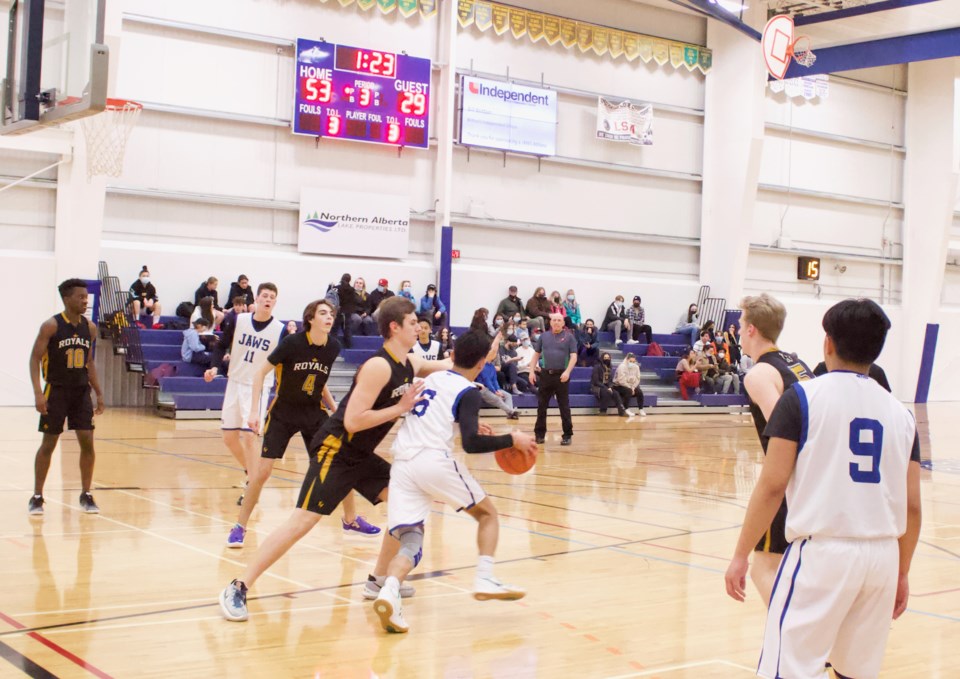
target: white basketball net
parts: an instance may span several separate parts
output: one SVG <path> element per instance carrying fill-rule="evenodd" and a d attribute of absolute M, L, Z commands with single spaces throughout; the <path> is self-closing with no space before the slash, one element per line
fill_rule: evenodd
<path fill-rule="evenodd" d="M 143 106 L 135 102 L 114 100 L 108 103 L 107 107 L 102 113 L 82 120 L 87 151 L 87 168 L 88 180 L 95 176 L 105 176 L 118 177 L 122 172 L 126 144 L 132 130 L 136 124 Z"/>
<path fill-rule="evenodd" d="M 797 63 L 805 67 L 811 67 L 815 62 L 817 57 L 810 48 L 810 39 L 806 36 L 800 36 L 794 43 L 791 49 L 793 58 Z"/>

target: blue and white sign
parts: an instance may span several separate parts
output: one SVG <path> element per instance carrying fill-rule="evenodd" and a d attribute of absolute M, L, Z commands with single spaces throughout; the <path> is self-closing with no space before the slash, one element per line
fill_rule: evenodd
<path fill-rule="evenodd" d="M 557 117 L 557 93 L 552 90 L 533 88 L 514 84 L 463 76 L 461 82 L 461 102 L 460 143 L 467 145 L 479 146 L 543 156 L 556 155 Z"/>
<path fill-rule="evenodd" d="M 310 253 L 393 258 L 403 258 L 408 255 L 410 208 L 407 196 L 398 196 L 314 188 L 301 188 L 298 252 Z"/>

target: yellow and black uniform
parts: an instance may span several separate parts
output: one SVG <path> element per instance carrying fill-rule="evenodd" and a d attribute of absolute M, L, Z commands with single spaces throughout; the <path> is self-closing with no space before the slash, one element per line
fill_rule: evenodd
<path fill-rule="evenodd" d="M 62 434 L 65 420 L 71 430 L 93 430 L 93 408 L 90 392 L 87 364 L 92 358 L 92 340 L 89 320 L 82 316 L 78 324 L 73 326 L 62 313 L 54 317 L 58 329 L 49 342 L 41 364 L 47 402 L 47 414 L 40 417 L 39 432 L 57 435 Z"/>
<path fill-rule="evenodd" d="M 329 336 L 324 346 L 312 343 L 306 331 L 284 337 L 267 359 L 275 367 L 277 388 L 276 397 L 269 410 L 264 426 L 262 452 L 262 457 L 276 459 L 282 458 L 291 438 L 296 434 L 300 433 L 308 450 L 314 437 L 328 417 L 322 402 L 322 394 L 335 360 L 340 352 L 340 345 L 335 338 Z"/>
<path fill-rule="evenodd" d="M 323 425 L 308 449 L 311 455 L 310 465 L 302 486 L 297 504 L 299 508 L 323 515 L 330 515 L 350 491 L 354 489 L 374 505 L 379 502 L 378 496 L 389 484 L 390 464 L 373 452 L 395 423 L 388 421 L 376 427 L 348 434 L 344 425 L 344 414 L 356 384 L 356 379 L 335 413 Z M 414 375 L 410 362 L 401 362 L 382 346 L 374 356 L 385 359 L 391 367 L 391 377 L 376 398 L 372 410 L 380 410 L 395 405 L 412 383 Z"/>
<path fill-rule="evenodd" d="M 760 356 L 756 363 L 765 363 L 775 368 L 781 376 L 785 393 L 791 385 L 799 381 L 811 379 L 815 376 L 805 363 L 792 355 L 777 349 L 773 349 Z M 785 535 L 785 523 L 788 509 L 784 498 L 768 530 L 757 545 L 754 550 L 781 554 L 785 551 L 788 545 Z M 750 411 L 755 424 L 764 454 L 766 453 L 770 437 L 763 435 L 767 422 L 759 406 L 750 399 Z"/>

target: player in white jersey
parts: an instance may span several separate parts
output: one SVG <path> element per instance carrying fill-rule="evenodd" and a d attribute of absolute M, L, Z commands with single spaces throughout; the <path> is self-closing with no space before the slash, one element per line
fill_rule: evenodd
<path fill-rule="evenodd" d="M 419 327 L 418 340 L 411 350 L 412 353 L 421 357 L 425 360 L 439 360 L 440 343 L 436 340 L 432 339 L 432 327 L 429 321 L 424 320 L 419 322 Z"/>
<path fill-rule="evenodd" d="M 499 529 L 497 510 L 467 468 L 458 464 L 451 454 L 455 423 L 459 424 L 464 450 L 468 453 L 490 452 L 513 446 L 535 456 L 537 448 L 533 437 L 519 432 L 495 437 L 488 426 L 478 424 L 480 394 L 473 382 L 485 364 L 492 340 L 484 334 L 472 330 L 457 339 L 453 355 L 454 369 L 432 374 L 424 380 L 420 399 L 404 420 L 392 447 L 394 457 L 389 485 L 388 522 L 391 535 L 400 541 L 400 549 L 387 566 L 387 577 L 373 606 L 385 630 L 402 634 L 409 629 L 402 615 L 400 584 L 421 558 L 425 521 L 435 500 L 441 500 L 458 511 L 463 510 L 478 521 L 478 549 L 480 553 L 474 587 L 474 597 L 480 600 L 497 599 L 512 600 L 524 597 L 524 590 L 501 582 L 492 574 Z"/>
<path fill-rule="evenodd" d="M 890 323 L 880 306 L 868 299 L 840 301 L 824 315 L 824 357 L 830 373 L 814 380 L 797 382 L 786 390 L 772 413 L 764 434 L 771 437 L 763 470 L 751 498 L 734 557 L 726 573 L 726 590 L 733 599 L 744 601 L 747 558 L 786 494 L 788 508 L 785 532 L 789 545 L 781 562 L 771 595 L 758 676 L 803 679 L 823 676 L 825 662 L 829 660 L 839 678 L 868 679 L 879 675 L 890 625 L 906 609 L 909 592 L 908 573 L 920 530 L 920 454 L 915 422 L 910 412 L 866 374 L 882 349 Z"/>
<path fill-rule="evenodd" d="M 247 418 L 252 402 L 252 388 L 256 376 L 272 351 L 277 347 L 284 329 L 283 324 L 272 316 L 278 293 L 276 285 L 268 282 L 258 285 L 255 312 L 238 315 L 235 323 L 222 339 L 219 349 L 214 354 L 214 366 L 205 372 L 204 379 L 210 382 L 221 372 L 225 350 L 229 353 L 229 374 L 221 412 L 221 428 L 224 442 L 245 471 L 257 469 L 259 458 L 256 434 L 248 427 Z M 260 405 L 260 421 L 262 425 L 275 375 L 271 371 L 264 381 Z"/>

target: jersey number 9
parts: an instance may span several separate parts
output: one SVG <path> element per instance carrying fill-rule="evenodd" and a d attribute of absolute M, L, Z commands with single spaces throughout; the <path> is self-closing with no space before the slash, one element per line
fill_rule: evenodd
<path fill-rule="evenodd" d="M 866 461 L 862 462 L 854 461 L 849 463 L 849 475 L 854 482 L 878 484 L 881 480 L 880 463 L 883 439 L 883 427 L 879 421 L 866 418 L 856 418 L 850 422 L 849 445 L 851 451 L 855 456 L 870 458 L 869 468 L 865 469 Z M 862 440 L 863 432 L 870 432 L 869 441 Z"/>

